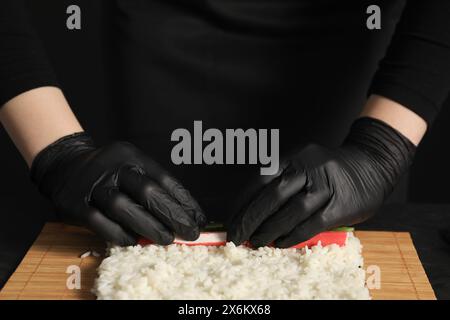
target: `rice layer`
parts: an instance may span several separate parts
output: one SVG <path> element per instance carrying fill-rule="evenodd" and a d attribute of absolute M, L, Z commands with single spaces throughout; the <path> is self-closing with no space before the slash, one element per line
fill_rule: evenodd
<path fill-rule="evenodd" d="M 266 247 L 255 250 L 229 243 L 222 247 L 188 246 L 184 245 L 156 246 L 113 247 L 109 249 L 109 256 L 103 260 L 98 270 L 99 274 L 93 290 L 98 299 L 370 299 L 369 292 L 365 285 L 365 273 L 362 267 L 361 244 L 357 238 L 350 236 L 345 246 L 330 245 L 325 247 L 318 245 L 311 248 L 295 249 L 282 249 Z"/>

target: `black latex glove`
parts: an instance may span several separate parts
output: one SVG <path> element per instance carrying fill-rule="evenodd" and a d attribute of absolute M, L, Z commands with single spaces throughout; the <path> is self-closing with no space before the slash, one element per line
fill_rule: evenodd
<path fill-rule="evenodd" d="M 390 193 L 401 176 L 411 164 L 415 151 L 415 146 L 406 138 L 385 123 L 371 118 L 362 118 L 355 121 L 347 138 L 340 148 L 330 149 L 315 145 L 310 145 L 282 162 L 280 172 L 270 179 L 261 176 L 260 180 L 266 179 L 261 189 L 252 195 L 246 206 L 232 219 L 228 232 L 228 240 L 238 245 L 247 240 L 256 247 L 268 245 L 273 242 L 277 247 L 289 247 L 306 240 L 323 231 L 345 225 L 352 225 L 363 221 L 372 216 Z M 250 185 L 258 185 L 257 181 Z"/>
<path fill-rule="evenodd" d="M 62 138 L 39 153 L 33 162 L 31 172 L 32 179 L 38 186 L 40 191 L 52 200 L 62 221 L 71 224 L 84 225 L 107 240 L 120 245 L 134 245 L 138 235 L 148 238 L 159 244 L 171 244 L 175 234 L 187 240 L 195 240 L 199 235 L 199 226 L 206 224 L 206 219 L 199 206 L 186 189 L 155 162 L 146 156 L 130 143 L 118 142 L 102 148 L 96 148 L 87 134 L 79 133 Z"/>

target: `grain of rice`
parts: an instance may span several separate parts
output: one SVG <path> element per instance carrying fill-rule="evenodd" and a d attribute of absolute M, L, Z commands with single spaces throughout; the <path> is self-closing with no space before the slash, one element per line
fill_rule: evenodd
<path fill-rule="evenodd" d="M 81 257 L 79 258 L 83 259 L 89 257 L 91 255 L 91 251 L 87 251 L 85 252 L 79 256 Z"/>

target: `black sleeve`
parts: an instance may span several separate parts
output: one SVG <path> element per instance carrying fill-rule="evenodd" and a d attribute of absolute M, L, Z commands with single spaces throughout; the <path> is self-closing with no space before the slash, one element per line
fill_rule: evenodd
<path fill-rule="evenodd" d="M 381 61 L 368 94 L 378 94 L 391 99 L 407 107 L 426 120 L 428 124 L 432 123 L 450 90 L 450 0 L 430 0 L 424 1 L 408 0 L 405 8 L 385 57 Z"/>
<path fill-rule="evenodd" d="M 57 86 L 56 77 L 48 61 L 43 48 L 29 21 L 24 4 L 19 0 L 2 0 L 0 6 L 0 107 L 14 97 L 26 91 L 43 86 Z"/>

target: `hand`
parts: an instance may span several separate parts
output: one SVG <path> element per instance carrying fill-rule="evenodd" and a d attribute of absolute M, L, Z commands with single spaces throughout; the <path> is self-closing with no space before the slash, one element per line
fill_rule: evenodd
<path fill-rule="evenodd" d="M 96 148 L 89 137 L 84 132 L 62 138 L 39 153 L 33 162 L 31 174 L 41 192 L 50 198 L 56 206 L 58 213 L 63 221 L 71 224 L 84 225 L 107 240 L 122 245 L 131 245 L 136 243 L 136 236 L 143 236 L 159 244 L 169 244 L 173 242 L 175 234 L 187 240 L 195 240 L 199 235 L 199 226 L 206 224 L 206 219 L 199 206 L 186 189 L 155 162 L 129 143 L 117 142 L 102 148 Z"/>
<path fill-rule="evenodd" d="M 407 169 L 412 161 L 415 149 L 412 143 L 388 125 L 371 118 L 361 118 L 355 122 L 350 133 L 342 147 L 335 149 L 330 149 L 315 145 L 309 145 L 283 162 L 279 173 L 264 185 L 232 221 L 228 231 L 228 239 L 238 245 L 247 240 L 255 247 L 265 246 L 273 242 L 278 247 L 289 247 L 306 240 L 323 231 L 345 225 L 352 225 L 363 221 L 372 216 L 389 194 L 400 177 Z"/>

